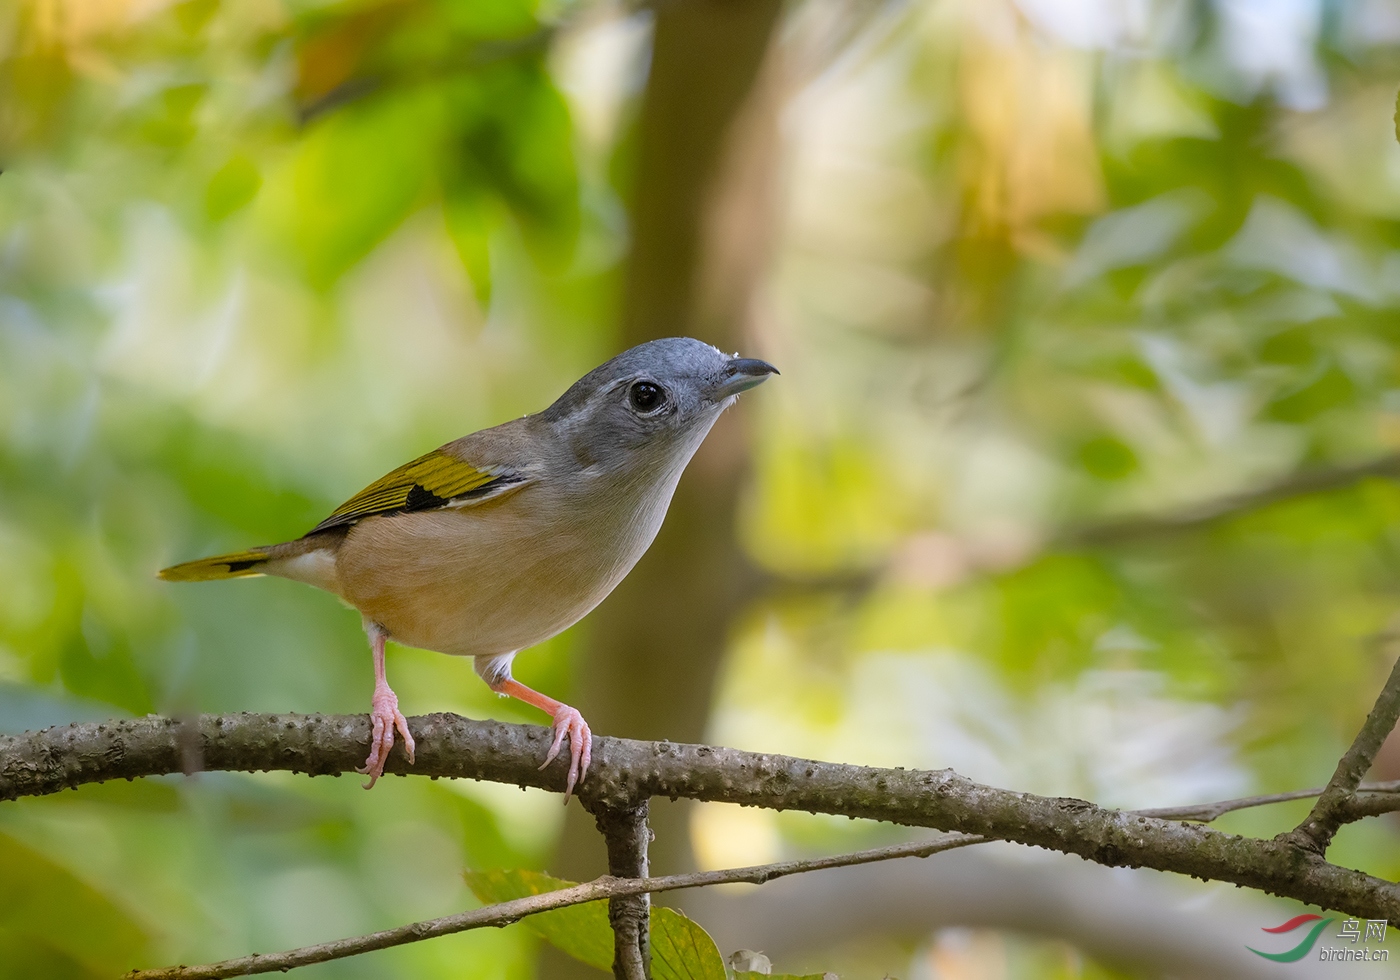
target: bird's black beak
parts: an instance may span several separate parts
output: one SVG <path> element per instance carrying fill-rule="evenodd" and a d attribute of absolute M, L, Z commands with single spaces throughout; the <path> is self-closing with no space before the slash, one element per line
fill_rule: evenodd
<path fill-rule="evenodd" d="M 716 391 L 716 400 L 728 398 L 761 384 L 771 375 L 780 374 L 777 368 L 765 361 L 757 359 L 735 357 L 725 365 L 723 377 Z"/>

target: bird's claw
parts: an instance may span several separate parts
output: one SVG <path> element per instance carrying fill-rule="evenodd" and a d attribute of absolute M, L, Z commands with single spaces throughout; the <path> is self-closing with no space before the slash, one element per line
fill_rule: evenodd
<path fill-rule="evenodd" d="M 357 768 L 357 772 L 369 776 L 369 782 L 363 785 L 365 789 L 371 789 L 382 774 L 395 740 L 395 729 L 402 736 L 406 753 L 410 764 L 414 763 L 415 743 L 404 716 L 399 710 L 397 697 L 392 690 L 385 687 L 376 691 L 372 699 L 371 714 L 372 732 L 369 755 L 363 767 Z"/>
<path fill-rule="evenodd" d="M 553 740 L 540 769 L 547 767 L 560 753 L 565 737 L 569 739 L 570 766 L 568 771 L 564 801 L 566 805 L 577 783 L 583 778 L 589 767 L 591 759 L 591 732 L 588 725 L 578 710 L 567 705 L 560 705 L 553 717 Z"/>

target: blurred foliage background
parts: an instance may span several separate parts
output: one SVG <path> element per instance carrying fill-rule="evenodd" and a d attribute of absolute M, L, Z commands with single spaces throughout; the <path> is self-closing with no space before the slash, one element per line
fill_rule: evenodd
<path fill-rule="evenodd" d="M 152 575 L 174 560 L 297 536 L 379 473 L 456 436 L 544 406 L 582 373 L 629 343 L 686 333 L 775 362 L 784 374 L 728 414 L 690 470 L 657 547 L 595 616 L 518 661 L 521 679 L 580 705 L 599 733 L 713 742 L 854 762 L 943 768 L 1004 786 L 1130 807 L 1178 804 L 1322 784 L 1390 669 L 1400 577 L 1400 490 L 1347 469 L 1400 454 L 1400 151 L 1391 121 L 1400 56 L 1400 6 L 1389 0 L 889 0 L 668 0 L 651 8 L 580 0 L 13 0 L 0 11 L 0 732 L 145 712 L 364 711 L 372 674 L 357 618 L 323 595 L 281 580 L 173 588 Z M 392 779 L 366 794 L 348 779 L 209 774 L 115 785 L 0 806 L 0 977 L 103 977 L 136 965 L 200 961 L 344 936 L 471 905 L 461 871 L 526 866 L 577 878 L 601 870 L 602 848 L 577 806 L 499 786 Z M 778 968 L 927 978 L 1156 975 L 1147 947 L 1116 953 L 1036 920 L 963 922 L 930 920 L 790 952 Z M 655 870 L 746 863 L 889 840 L 889 828 L 724 807 L 657 804 Z M 307 977 L 517 978 L 575 970 L 514 929 L 460 936 L 306 970 Z M 408 714 L 442 710 L 540 723 L 528 709 L 493 697 L 463 662 L 394 648 L 389 671 Z M 1374 821 L 1342 832 L 1334 859 L 1394 879 L 1400 872 L 1396 826 Z M 1272 835 L 1305 811 L 1289 805 L 1231 815 L 1227 830 Z M 1159 929 L 1189 908 L 1235 899 L 1186 885 L 1144 921 Z M 1280 499 L 1255 493 L 1301 474 L 1325 489 Z M 1379 758 L 1377 776 L 1400 778 L 1400 745 Z M 1205 503 L 1214 517 L 1163 525 L 1142 518 L 1194 514 Z M 1251 930 L 1288 909 L 1265 904 Z"/>

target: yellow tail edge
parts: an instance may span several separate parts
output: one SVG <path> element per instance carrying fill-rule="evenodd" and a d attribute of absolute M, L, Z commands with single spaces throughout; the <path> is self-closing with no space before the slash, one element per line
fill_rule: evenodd
<path fill-rule="evenodd" d="M 256 576 L 264 574 L 257 569 L 271 559 L 266 552 L 254 549 L 196 560 L 165 568 L 158 573 L 159 578 L 168 581 L 204 581 Z"/>

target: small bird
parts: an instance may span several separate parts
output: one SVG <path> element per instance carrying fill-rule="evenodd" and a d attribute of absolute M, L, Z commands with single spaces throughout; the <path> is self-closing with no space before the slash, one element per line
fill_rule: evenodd
<path fill-rule="evenodd" d="M 375 684 L 371 702 L 372 738 L 364 768 L 370 789 L 380 776 L 399 731 L 411 765 L 416 747 L 385 672 L 386 641 L 474 658 L 475 669 L 492 690 L 539 708 L 552 718 L 553 738 L 541 769 L 557 757 L 567 737 L 570 755 L 565 800 L 590 767 L 591 731 L 578 711 L 513 679 L 510 663 L 518 652 L 561 633 L 598 605 L 621 581 L 649 547 L 662 522 L 682 472 L 721 413 L 743 392 L 779 372 L 765 361 L 731 356 L 695 339 L 671 338 L 635 346 L 586 374 L 546 410 L 459 438 L 394 470 L 355 495 L 300 539 L 176 565 L 158 573 L 166 581 L 197 581 L 271 575 L 304 582 L 334 594 L 361 613 L 373 657 Z"/>

